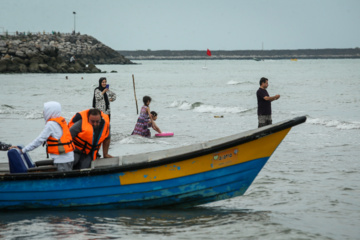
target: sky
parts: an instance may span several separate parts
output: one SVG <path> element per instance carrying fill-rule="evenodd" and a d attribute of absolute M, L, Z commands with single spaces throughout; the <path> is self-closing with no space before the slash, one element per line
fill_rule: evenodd
<path fill-rule="evenodd" d="M 83 34 L 91 35 L 114 50 L 201 50 L 205 49 L 218 50 L 253 50 L 347 48 L 353 48 L 360 47 L 360 0 L 186 0 L 0 0 L 0 33 L 29 32 L 55 32 L 69 33 L 74 30 Z"/>

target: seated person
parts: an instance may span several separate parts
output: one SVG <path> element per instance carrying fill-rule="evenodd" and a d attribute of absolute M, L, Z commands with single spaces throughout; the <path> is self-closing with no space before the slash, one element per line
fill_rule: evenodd
<path fill-rule="evenodd" d="M 10 149 L 15 148 L 19 149 L 20 152 L 24 154 L 25 153 L 31 151 L 40 146 L 45 142 L 46 144 L 46 151 L 54 161 L 54 165 L 56 166 L 58 171 L 71 171 L 73 166 L 74 158 L 74 151 L 75 147 L 72 141 L 72 138 L 67 124 L 65 118 L 61 117 L 61 107 L 60 103 L 51 101 L 44 103 L 43 114 L 46 122 L 43 130 L 37 138 L 33 140 L 30 144 L 21 149 L 16 146 L 11 146 Z"/>

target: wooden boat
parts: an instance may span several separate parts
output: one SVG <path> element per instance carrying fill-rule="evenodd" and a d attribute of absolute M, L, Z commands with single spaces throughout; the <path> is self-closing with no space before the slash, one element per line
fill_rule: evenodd
<path fill-rule="evenodd" d="M 91 168 L 66 172 L 47 171 L 45 167 L 34 167 L 25 173 L 9 173 L 8 163 L 2 163 L 0 174 L 0 210 L 21 209 L 62 208 L 89 209 L 124 208 L 154 208 L 175 207 L 186 208 L 215 201 L 243 195 L 278 146 L 293 126 L 306 122 L 306 117 L 302 116 L 260 128 L 202 143 L 154 152 L 123 156 L 93 161 Z"/>

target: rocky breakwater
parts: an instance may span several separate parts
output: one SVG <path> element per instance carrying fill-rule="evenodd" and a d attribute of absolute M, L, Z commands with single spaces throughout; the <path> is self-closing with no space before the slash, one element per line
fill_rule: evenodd
<path fill-rule="evenodd" d="M 76 34 L 78 35 L 62 34 L 56 34 L 21 35 L 13 36 L 4 36 L 0 38 L 0 52 L 1 56 L 0 63 L 0 73 L 98 73 L 102 71 L 96 67 L 95 64 L 131 64 L 132 62 L 124 57 L 114 50 L 106 46 L 91 36 Z M 76 61 L 70 62 L 71 56 L 75 56 Z"/>

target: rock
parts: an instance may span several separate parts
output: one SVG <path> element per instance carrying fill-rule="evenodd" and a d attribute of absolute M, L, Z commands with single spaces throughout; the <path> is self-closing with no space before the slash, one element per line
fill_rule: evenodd
<path fill-rule="evenodd" d="M 0 40 L 0 47 L 7 47 L 7 43 L 3 40 Z"/>
<path fill-rule="evenodd" d="M 8 48 L 8 50 L 7 52 L 10 56 L 14 56 L 16 52 L 16 49 L 12 48 Z"/>
<path fill-rule="evenodd" d="M 12 60 L 13 63 L 18 64 L 24 64 L 24 60 L 18 57 L 14 57 Z"/>
<path fill-rule="evenodd" d="M 33 56 L 30 60 L 30 64 L 33 63 L 35 63 L 40 64 L 44 62 L 43 57 L 42 59 L 41 55 L 37 55 Z"/>
<path fill-rule="evenodd" d="M 68 70 L 69 73 L 76 73 L 75 69 L 73 67 L 69 67 Z"/>
<path fill-rule="evenodd" d="M 0 41 L 0 51 L 1 55 L 0 68 L 0 73 L 16 72 L 23 73 L 38 73 L 42 72 L 51 73 L 98 73 L 102 71 L 96 67 L 95 64 L 134 64 L 128 59 L 127 59 L 119 53 L 103 44 L 91 36 L 76 34 L 77 35 L 61 34 L 54 34 L 24 35 L 14 36 L 10 35 L 4 36 Z M 75 64 L 70 64 L 69 60 L 71 56 L 75 56 L 76 60 Z"/>
<path fill-rule="evenodd" d="M 19 69 L 21 73 L 27 73 L 28 69 L 27 71 L 27 68 L 25 64 L 19 64 Z"/>
<path fill-rule="evenodd" d="M 35 47 L 34 49 L 27 49 L 25 52 L 25 53 L 29 59 L 30 58 L 34 57 L 37 53 L 38 55 L 38 51 Z"/>
<path fill-rule="evenodd" d="M 6 72 L 8 63 L 7 64 L 7 59 L 1 59 L 0 62 L 0 72 Z"/>
<path fill-rule="evenodd" d="M 19 50 L 15 52 L 15 54 L 16 56 L 23 57 L 23 58 L 26 57 L 26 54 L 22 51 Z"/>
<path fill-rule="evenodd" d="M 74 64 L 73 64 L 72 68 L 73 68 L 75 72 L 81 72 L 82 68 L 80 65 L 81 64 L 76 63 Z"/>
<path fill-rule="evenodd" d="M 0 53 L 1 55 L 7 53 L 7 48 L 4 47 L 0 47 Z"/>
<path fill-rule="evenodd" d="M 14 63 L 10 64 L 7 66 L 7 70 L 10 72 L 16 73 L 14 72 L 19 72 L 20 69 L 18 64 L 12 64 Z"/>
<path fill-rule="evenodd" d="M 19 40 L 14 40 L 13 42 L 12 40 L 12 45 L 17 46 L 22 42 Z"/>
<path fill-rule="evenodd" d="M 57 73 L 57 70 L 54 68 L 50 66 L 49 65 L 48 69 L 50 73 Z"/>
<path fill-rule="evenodd" d="M 90 72 L 93 73 L 99 73 L 102 71 L 100 69 L 94 68 L 93 69 L 92 68 Z"/>
<path fill-rule="evenodd" d="M 62 69 L 68 68 L 67 64 L 63 62 L 64 63 L 59 64 L 58 67 L 60 68 L 64 68 Z"/>
<path fill-rule="evenodd" d="M 48 68 L 50 67 L 46 64 L 39 64 L 39 69 L 43 72 L 47 72 L 50 70 Z"/>
<path fill-rule="evenodd" d="M 29 68 L 28 67 L 29 72 L 36 73 L 40 72 L 39 71 L 39 64 L 35 62 L 31 62 L 33 63 L 30 63 Z"/>

